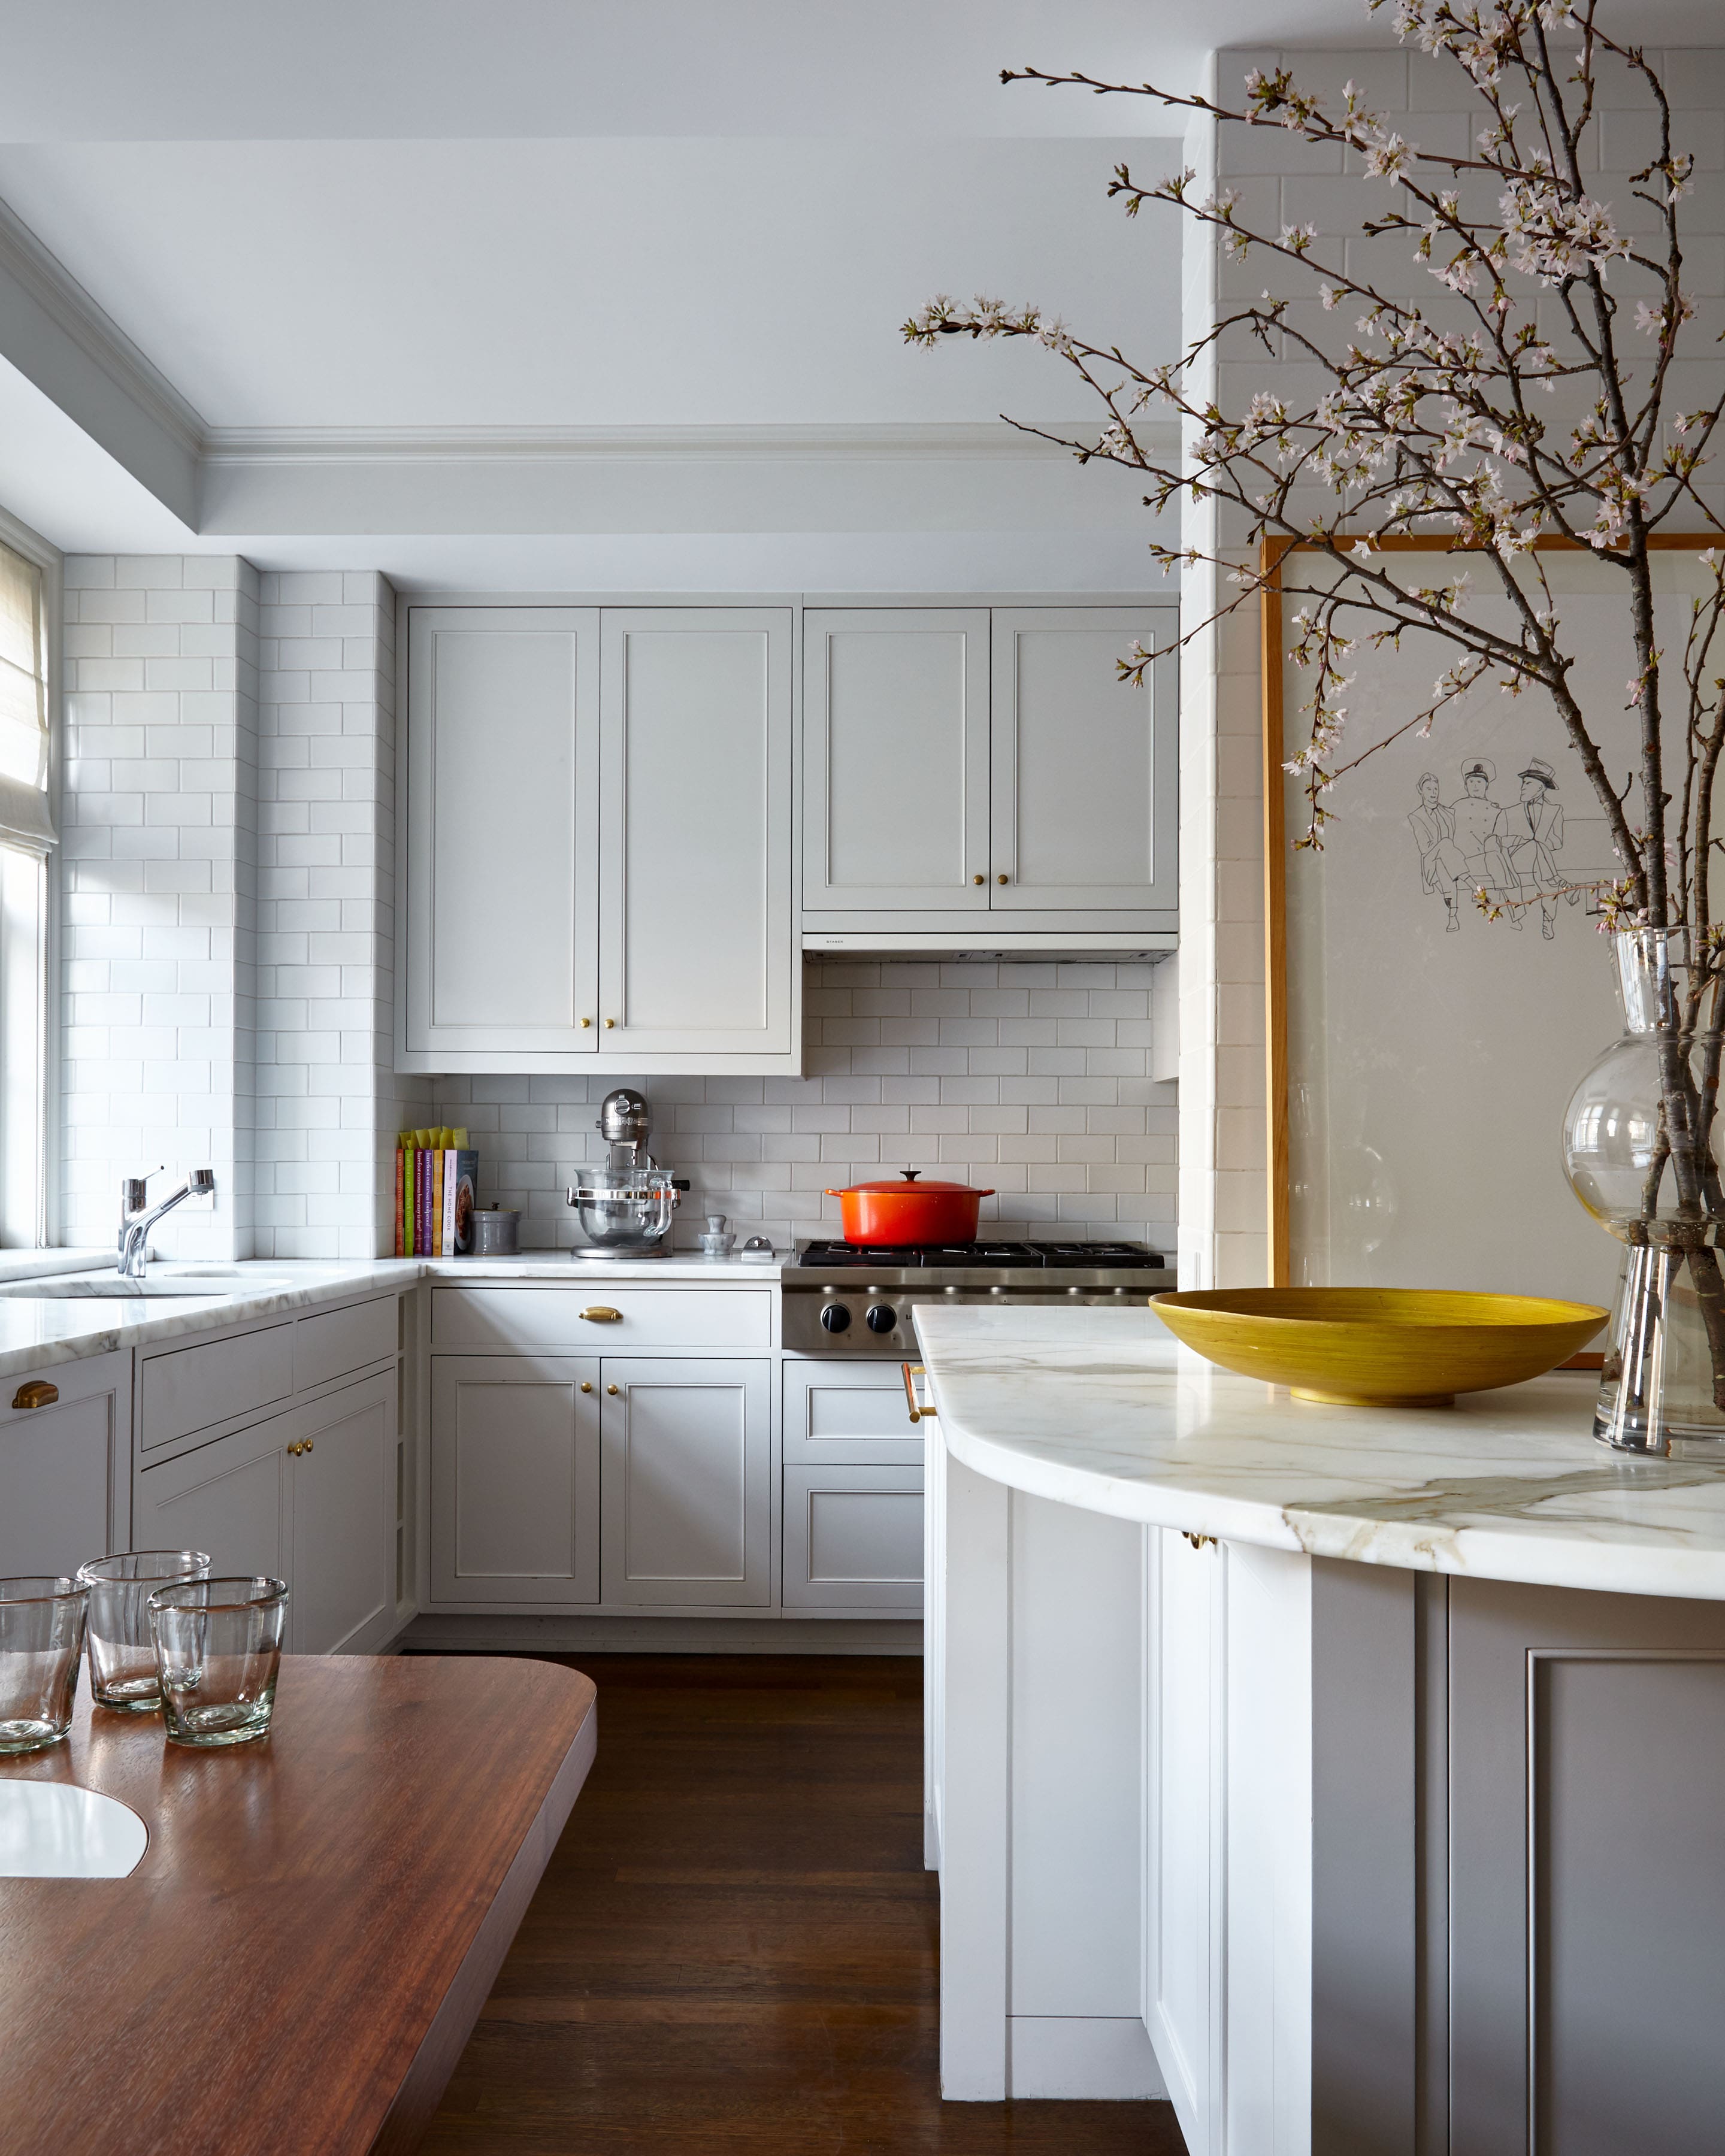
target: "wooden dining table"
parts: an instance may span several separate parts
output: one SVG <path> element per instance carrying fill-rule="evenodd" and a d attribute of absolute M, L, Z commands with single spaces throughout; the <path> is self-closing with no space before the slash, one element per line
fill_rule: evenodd
<path fill-rule="evenodd" d="M 120 1799 L 144 1820 L 149 1845 L 131 1874 L 121 1879 L 0 1878 L 0 2156 L 396 2156 L 415 2147 L 434 2111 L 596 1755 L 597 1715 L 593 1683 L 562 1666 L 521 1658 L 413 1656 L 285 1659 L 269 1738 L 224 1750 L 192 1750 L 166 1743 L 161 1718 L 92 1712 L 85 1686 L 66 1743 L 0 1760 L 0 1778 L 73 1782 Z"/>

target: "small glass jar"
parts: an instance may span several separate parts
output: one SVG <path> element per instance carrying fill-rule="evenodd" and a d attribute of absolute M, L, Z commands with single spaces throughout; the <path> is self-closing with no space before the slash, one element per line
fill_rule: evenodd
<path fill-rule="evenodd" d="M 264 1738 L 270 1727 L 289 1597 L 286 1583 L 270 1577 L 253 1575 L 185 1580 L 158 1589 L 149 1596 L 148 1606 L 167 1739 L 193 1748 L 231 1746 Z"/>
<path fill-rule="evenodd" d="M 64 1740 L 70 1726 L 86 1621 L 88 1590 L 80 1580 L 64 1576 L 26 1576 L 0 1578 L 0 1755 L 27 1752 Z"/>

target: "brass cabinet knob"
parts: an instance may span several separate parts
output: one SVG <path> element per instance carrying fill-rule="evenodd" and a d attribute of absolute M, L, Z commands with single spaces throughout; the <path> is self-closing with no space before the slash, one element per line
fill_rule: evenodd
<path fill-rule="evenodd" d="M 33 1409 L 57 1402 L 59 1396 L 56 1384 L 44 1379 L 33 1379 L 27 1382 L 18 1389 L 12 1403 L 13 1409 L 23 1410 Z"/>
<path fill-rule="evenodd" d="M 300 1450 L 300 1445 L 296 1443 L 290 1443 L 285 1449 L 288 1456 L 297 1456 Z"/>
<path fill-rule="evenodd" d="M 591 1306 L 580 1312 L 579 1316 L 583 1321 L 603 1323 L 621 1322 L 624 1314 L 614 1307 L 602 1305 Z"/>
<path fill-rule="evenodd" d="M 303 1450 L 308 1455 L 313 1449 L 313 1440 L 308 1439 L 304 1443 Z"/>
<path fill-rule="evenodd" d="M 608 1018 L 604 1021 L 604 1026 L 606 1029 L 614 1029 L 616 1023 L 614 1019 Z"/>
<path fill-rule="evenodd" d="M 997 881 L 999 885 L 1005 886 L 1009 881 L 1009 875 L 1003 871 L 997 875 Z"/>
<path fill-rule="evenodd" d="M 986 878 L 982 873 L 975 873 L 973 878 L 973 884 L 980 886 L 985 883 Z"/>
<path fill-rule="evenodd" d="M 589 1017 L 583 1016 L 579 1021 L 579 1025 L 582 1029 L 587 1029 L 590 1028 L 592 1021 Z"/>
<path fill-rule="evenodd" d="M 619 1389 L 615 1383 L 607 1384 L 607 1394 L 611 1396 L 615 1396 L 619 1394 Z"/>
<path fill-rule="evenodd" d="M 583 1394 L 591 1394 L 593 1390 L 593 1386 L 590 1381 L 582 1381 L 579 1389 Z"/>

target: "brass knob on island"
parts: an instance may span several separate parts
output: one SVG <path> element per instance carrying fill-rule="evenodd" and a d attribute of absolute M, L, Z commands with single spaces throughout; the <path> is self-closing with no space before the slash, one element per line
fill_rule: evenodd
<path fill-rule="evenodd" d="M 304 1443 L 303 1450 L 308 1455 L 313 1449 L 313 1440 L 308 1439 Z"/>

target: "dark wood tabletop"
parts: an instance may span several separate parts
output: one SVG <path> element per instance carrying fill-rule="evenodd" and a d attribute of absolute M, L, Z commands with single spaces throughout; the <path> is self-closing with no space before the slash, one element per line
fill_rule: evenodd
<path fill-rule="evenodd" d="M 417 2145 L 591 1765 L 598 1739 L 594 1685 L 566 1667 L 531 1660 L 418 1656 L 285 1659 L 270 1737 L 215 1753 L 167 1745 L 159 1718 L 91 1713 L 85 1685 L 68 1743 L 0 1762 L 0 1777 L 75 1782 L 120 1799 L 143 1817 L 151 1840 L 136 1869 L 123 1881 L 0 1879 L 0 2150 L 14 2156 L 397 2156 Z"/>

